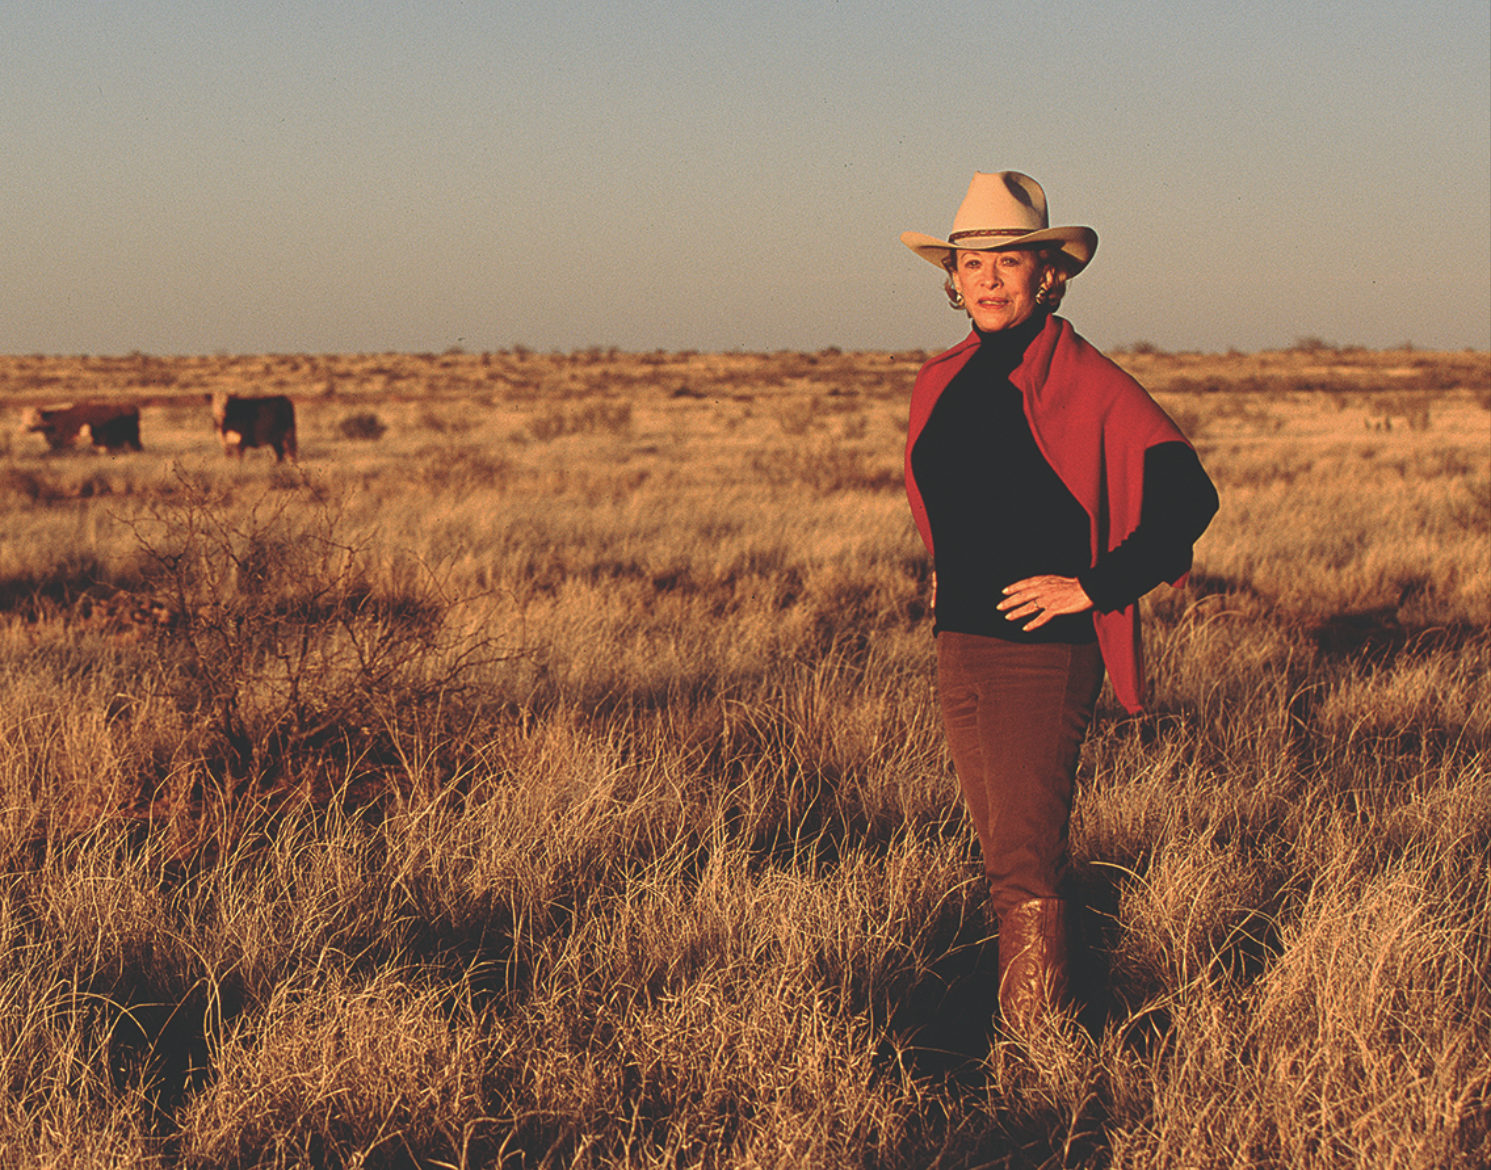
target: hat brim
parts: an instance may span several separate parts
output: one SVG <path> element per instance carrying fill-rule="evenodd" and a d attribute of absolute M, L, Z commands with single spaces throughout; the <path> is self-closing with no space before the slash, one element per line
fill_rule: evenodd
<path fill-rule="evenodd" d="M 985 244 L 975 238 L 956 244 L 920 233 L 908 231 L 901 234 L 901 242 L 922 258 L 942 269 L 952 253 L 958 250 L 978 250 L 1001 251 L 1043 243 L 1058 243 L 1070 266 L 1070 274 L 1074 275 L 1086 266 L 1095 252 L 1098 241 L 1097 233 L 1090 228 L 1073 226 L 1042 229 L 1011 238 L 984 237 Z"/>

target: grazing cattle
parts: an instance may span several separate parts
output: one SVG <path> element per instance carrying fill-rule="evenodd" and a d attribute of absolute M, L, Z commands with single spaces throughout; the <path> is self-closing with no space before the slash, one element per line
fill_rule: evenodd
<path fill-rule="evenodd" d="M 141 452 L 140 427 L 140 412 L 138 406 L 103 403 L 87 403 L 47 409 L 32 409 L 26 412 L 22 422 L 23 431 L 42 434 L 51 449 L 55 451 L 73 446 L 81 435 L 92 448 L 113 452 L 128 449 Z"/>
<path fill-rule="evenodd" d="M 242 458 L 244 448 L 268 446 L 275 452 L 277 462 L 282 462 L 287 456 L 294 461 L 297 453 L 294 405 L 287 396 L 243 397 L 218 392 L 212 399 L 214 421 L 225 455 Z"/>

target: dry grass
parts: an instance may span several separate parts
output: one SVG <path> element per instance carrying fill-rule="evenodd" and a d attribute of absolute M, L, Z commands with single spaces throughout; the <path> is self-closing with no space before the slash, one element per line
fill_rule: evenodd
<path fill-rule="evenodd" d="M 898 488 L 905 399 L 919 354 L 475 354 L 220 358 L 0 358 L 0 395 L 8 408 L 114 396 L 141 402 L 144 455 L 47 454 L 36 435 L 0 436 L 0 858 L 0 1164 L 23 1166 L 1121 1166 L 1447 1167 L 1491 1161 L 1491 695 L 1491 365 L 1486 354 L 1365 353 L 1303 343 L 1291 354 L 1124 356 L 1198 440 L 1224 499 L 1187 588 L 1151 599 L 1154 705 L 1135 719 L 1106 700 L 1083 757 L 1072 837 L 1090 952 L 1081 1025 L 1020 1052 L 992 1038 L 993 943 L 933 704 L 926 570 Z M 292 394 L 299 412 L 302 464 L 221 460 L 203 396 L 215 390 Z"/>

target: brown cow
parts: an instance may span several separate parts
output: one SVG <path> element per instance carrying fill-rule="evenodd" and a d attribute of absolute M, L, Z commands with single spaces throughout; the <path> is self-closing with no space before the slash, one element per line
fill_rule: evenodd
<path fill-rule="evenodd" d="M 225 454 L 241 459 L 245 448 L 267 446 L 275 452 L 277 462 L 282 462 L 287 456 L 294 461 L 297 454 L 295 416 L 293 402 L 285 396 L 244 397 L 217 392 L 212 400 L 214 422 Z"/>
<path fill-rule="evenodd" d="M 27 432 L 40 433 L 53 451 L 73 446 L 80 436 L 93 448 L 113 452 L 128 449 L 141 452 L 140 427 L 140 412 L 138 406 L 113 403 L 85 403 L 53 408 L 27 410 L 22 420 L 22 429 Z"/>

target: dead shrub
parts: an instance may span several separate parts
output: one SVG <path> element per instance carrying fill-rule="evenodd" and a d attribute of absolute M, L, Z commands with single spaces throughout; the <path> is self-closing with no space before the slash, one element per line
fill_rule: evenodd
<path fill-rule="evenodd" d="M 238 510 L 214 500 L 205 487 L 184 477 L 180 497 L 152 509 L 150 520 L 133 523 L 148 585 L 177 618 L 160 632 L 159 683 L 196 729 L 202 756 L 238 777 L 278 775 L 332 747 L 346 755 L 374 753 L 386 730 L 463 695 L 470 667 L 501 657 L 490 637 L 457 635 L 452 618 L 477 600 L 452 594 L 431 567 L 414 561 L 380 562 L 366 545 L 341 536 L 338 513 L 303 484 L 300 492 L 267 492 Z"/>
<path fill-rule="evenodd" d="M 379 439 L 387 432 L 387 426 L 375 412 L 365 411 L 349 415 L 341 419 L 337 429 L 341 436 L 348 439 L 370 441 Z"/>

